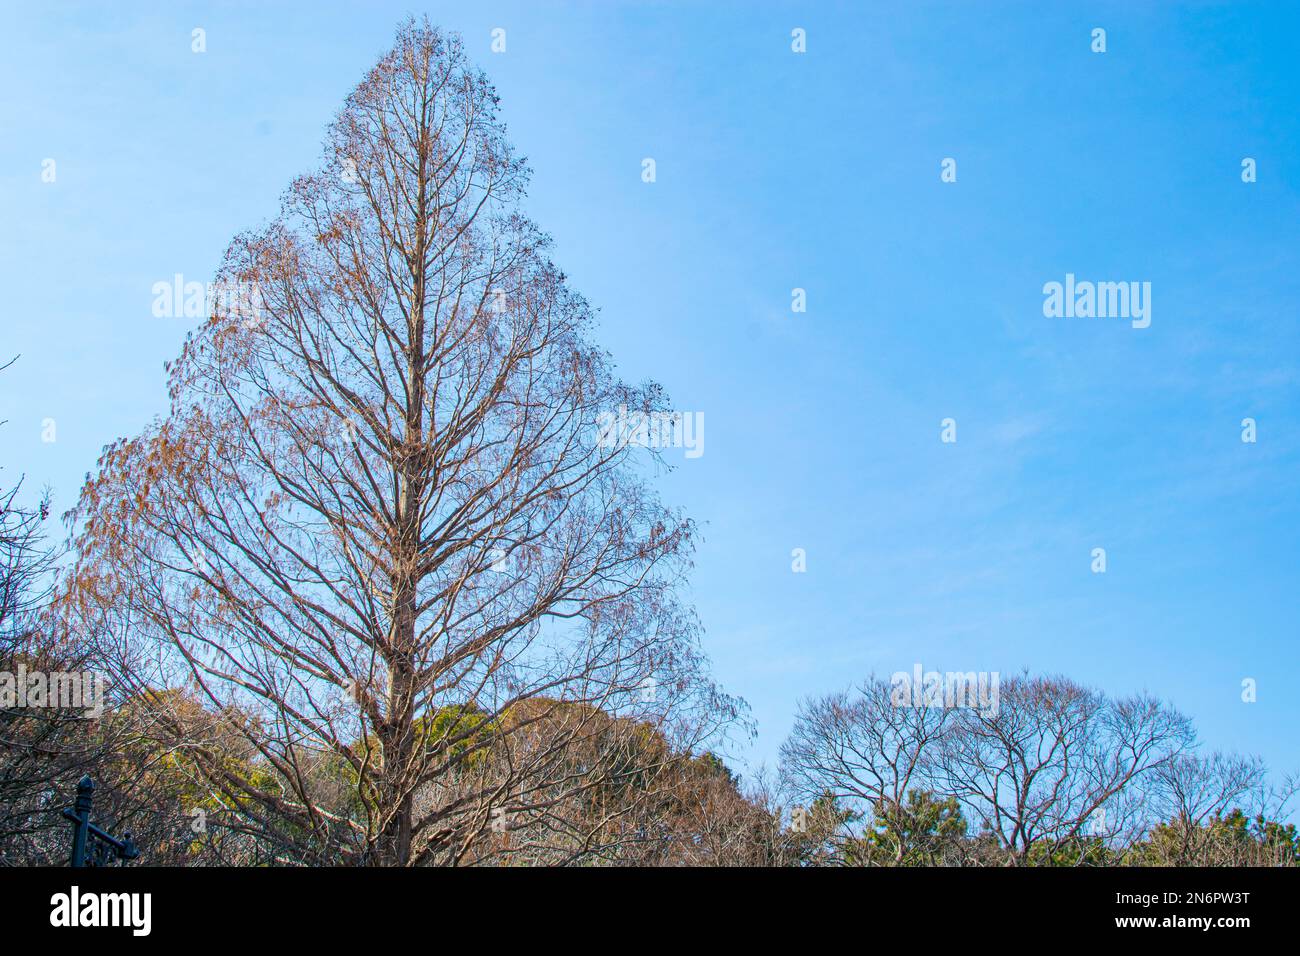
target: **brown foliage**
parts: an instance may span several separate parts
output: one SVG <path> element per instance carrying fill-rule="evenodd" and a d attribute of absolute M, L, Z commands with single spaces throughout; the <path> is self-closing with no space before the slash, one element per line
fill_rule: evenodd
<path fill-rule="evenodd" d="M 587 338 L 591 312 L 545 255 L 546 238 L 518 209 L 528 172 L 506 141 L 490 84 L 465 58 L 458 39 L 413 21 L 351 95 L 327 135 L 324 167 L 292 184 L 276 221 L 231 243 L 219 280 L 257 288 L 260 308 L 251 315 L 214 315 L 190 337 L 170 372 L 171 412 L 146 433 L 108 448 L 75 513 L 82 529 L 68 603 L 103 634 L 128 688 L 190 686 L 208 708 L 248 714 L 240 730 L 254 762 L 275 784 L 251 784 L 205 744 L 191 748 L 192 764 L 293 860 L 407 863 L 464 861 L 498 807 L 530 815 L 556 814 L 607 779 L 608 762 L 575 763 L 569 751 L 591 732 L 590 720 L 556 718 L 558 705 L 617 715 L 620 734 L 649 723 L 684 750 L 735 708 L 703 675 L 692 616 L 674 595 L 690 556 L 692 524 L 654 500 L 629 449 L 596 443 L 596 416 L 620 404 L 651 410 L 663 401 L 658 389 L 626 387 Z M 480 716 L 430 743 L 430 717 L 455 706 Z M 347 807 L 330 807 L 316 781 L 327 763 L 352 792 Z M 492 774 L 473 761 L 490 747 L 477 722 L 490 724 Z M 520 719 L 530 701 L 544 700 L 549 719 Z M 167 725 L 184 737 L 185 718 L 169 714 Z"/>

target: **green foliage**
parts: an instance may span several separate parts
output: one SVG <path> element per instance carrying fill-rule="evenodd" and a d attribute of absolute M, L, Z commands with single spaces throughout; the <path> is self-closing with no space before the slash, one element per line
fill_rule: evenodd
<path fill-rule="evenodd" d="M 1104 839 L 1094 836 L 1079 836 L 1065 841 L 1055 846 L 1044 843 L 1034 844 L 1029 851 L 1026 862 L 1032 866 L 1051 866 L 1062 867 L 1115 865 L 1118 861 L 1118 855 L 1108 847 Z"/>
<path fill-rule="evenodd" d="M 873 824 L 865 833 L 855 854 L 863 862 L 908 866 L 938 865 L 946 861 L 954 848 L 959 846 L 966 836 L 967 824 L 956 797 L 941 798 L 929 791 L 910 790 L 905 803 L 900 805 L 886 800 L 877 801 L 873 809 Z"/>
<path fill-rule="evenodd" d="M 1300 837 L 1295 824 L 1286 824 L 1258 815 L 1252 818 L 1237 807 L 1225 814 L 1216 814 L 1201 824 L 1178 818 L 1156 825 L 1146 840 L 1135 847 L 1128 862 L 1138 865 L 1300 865 Z"/>

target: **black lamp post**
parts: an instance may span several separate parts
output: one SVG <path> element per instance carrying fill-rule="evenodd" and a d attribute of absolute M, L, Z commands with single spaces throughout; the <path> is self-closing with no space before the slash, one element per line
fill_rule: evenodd
<path fill-rule="evenodd" d="M 74 824 L 73 846 L 70 863 L 71 867 L 106 866 L 114 859 L 125 863 L 138 857 L 139 853 L 129 832 L 120 840 L 90 822 L 94 788 L 93 782 L 89 776 L 84 776 L 78 784 L 73 809 L 64 808 L 62 815 Z M 89 862 L 85 854 L 89 846 L 90 852 Z"/>

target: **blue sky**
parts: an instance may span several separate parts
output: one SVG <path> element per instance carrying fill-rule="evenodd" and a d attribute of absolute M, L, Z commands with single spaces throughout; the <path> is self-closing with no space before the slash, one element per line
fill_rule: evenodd
<path fill-rule="evenodd" d="M 1296 237 L 1300 216 L 1300 7 L 1287 4 L 987 3 L 935 4 L 264 4 L 6 4 L 0 55 L 0 284 L 0 349 L 23 358 L 0 379 L 0 464 L 52 489 L 62 512 L 105 445 L 165 410 L 163 362 L 177 354 L 189 321 L 153 317 L 151 285 L 176 275 L 208 282 L 230 237 L 269 218 L 291 178 L 316 166 L 324 127 L 408 11 L 463 33 L 468 51 L 495 80 L 513 141 L 535 169 L 527 210 L 555 238 L 554 257 L 601 313 L 600 339 L 627 378 L 662 381 L 677 408 L 705 414 L 705 453 L 661 479 L 662 494 L 703 524 L 692 595 L 720 681 L 751 703 L 761 736 L 738 760 L 771 763 L 801 697 L 837 689 L 873 670 L 1056 671 L 1117 694 L 1149 689 L 1194 717 L 1205 745 L 1259 753 L 1276 769 L 1300 769 L 1296 595 L 1300 593 L 1300 350 Z M 1042 286 L 1065 278 L 1152 283 L 1152 326 L 1138 330 L 1122 319 L 1044 318 Z M 1242 418 L 1258 420 L 1258 442 L 1240 441 Z M 940 442 L 940 420 L 956 419 L 958 442 Z M 1242 158 L 1257 160 L 1258 182 L 1241 182 Z M 1107 549 L 1107 573 L 1091 573 L 1094 547 Z M 1107 30 L 1107 52 L 1090 51 L 1092 28 Z M 492 28 L 506 29 L 506 53 L 490 52 Z M 790 51 L 794 27 L 807 30 L 807 53 Z M 940 182 L 940 162 L 957 160 L 957 182 Z M 790 312 L 794 287 L 807 290 L 807 312 Z M 1240 700 L 1245 677 L 1258 680 L 1258 702 Z M 794 547 L 807 550 L 807 572 L 791 573 Z M 191 53 L 193 28 L 206 30 L 207 53 Z M 657 182 L 641 182 L 644 157 L 656 159 Z M 41 182 L 44 159 L 56 160 L 56 182 Z M 56 442 L 42 442 L 44 419 L 56 420 Z"/>

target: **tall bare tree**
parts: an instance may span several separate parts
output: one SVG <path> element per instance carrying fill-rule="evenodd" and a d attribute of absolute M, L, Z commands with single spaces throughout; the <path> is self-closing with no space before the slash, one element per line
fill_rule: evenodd
<path fill-rule="evenodd" d="M 253 774 L 196 735 L 187 756 L 286 860 L 408 864 L 469 861 L 483 844 L 521 830 L 582 847 L 579 798 L 627 774 L 631 740 L 649 723 L 684 753 L 735 707 L 704 676 L 693 617 L 675 596 L 692 548 L 692 523 L 659 504 L 643 478 L 649 451 L 598 440 L 597 416 L 618 406 L 664 412 L 660 389 L 623 385 L 590 340 L 591 310 L 546 256 L 547 238 L 520 211 L 528 170 L 508 144 L 489 80 L 467 62 L 458 38 L 413 20 L 351 95 L 327 134 L 323 168 L 294 182 L 270 226 L 234 239 L 218 278 L 224 304 L 189 339 L 170 371 L 171 412 L 143 435 L 109 446 L 77 509 L 79 558 L 68 606 L 118 643 L 119 678 L 138 690 L 184 683 L 241 731 L 258 769 Z M 184 740 L 184 714 L 161 707 L 159 716 Z"/>

